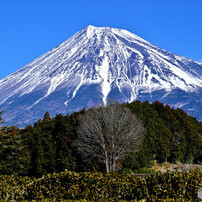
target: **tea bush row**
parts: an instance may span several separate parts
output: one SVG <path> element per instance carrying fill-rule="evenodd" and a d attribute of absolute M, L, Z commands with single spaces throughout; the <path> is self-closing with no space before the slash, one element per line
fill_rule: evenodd
<path fill-rule="evenodd" d="M 4 200 L 8 201 L 13 200 L 19 201 L 20 200 L 35 200 L 48 199 L 52 201 L 57 201 L 67 199 L 79 200 L 83 199 L 96 201 L 99 200 L 111 200 L 115 201 L 122 200 L 139 200 L 144 199 L 148 200 L 165 199 L 175 199 L 191 201 L 198 201 L 197 192 L 202 185 L 201 183 L 202 175 L 201 171 L 197 170 L 198 171 L 186 172 L 177 172 L 173 173 L 169 172 L 163 174 L 159 173 L 154 175 L 147 175 L 141 176 L 121 174 L 91 173 L 86 172 L 84 173 L 79 173 L 67 171 L 45 175 L 40 178 L 18 177 L 12 175 L 8 176 L 4 175 L 0 175 L 0 200 Z"/>

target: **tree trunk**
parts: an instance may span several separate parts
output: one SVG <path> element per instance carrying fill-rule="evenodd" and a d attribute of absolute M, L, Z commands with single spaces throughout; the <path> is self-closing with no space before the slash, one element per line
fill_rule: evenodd
<path fill-rule="evenodd" d="M 108 174 L 110 171 L 109 162 L 107 157 L 106 160 L 106 170 Z"/>

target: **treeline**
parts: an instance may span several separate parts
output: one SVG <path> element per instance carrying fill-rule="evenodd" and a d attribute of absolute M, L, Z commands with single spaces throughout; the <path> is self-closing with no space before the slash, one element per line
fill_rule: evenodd
<path fill-rule="evenodd" d="M 142 121 L 146 130 L 146 135 L 143 146 L 142 150 L 137 154 L 137 160 L 135 163 L 134 167 L 139 164 L 140 167 L 148 165 L 151 159 L 155 159 L 160 163 L 167 161 L 171 163 L 179 162 L 186 163 L 200 163 L 202 156 L 202 122 L 199 122 L 194 118 L 190 116 L 180 108 L 174 109 L 169 106 L 170 105 L 165 105 L 158 101 L 151 104 L 146 101 L 144 102 L 136 101 L 125 105 L 130 108 L 132 112 L 136 114 Z"/>
<path fill-rule="evenodd" d="M 12 174 L 26 176 L 34 176 L 38 177 L 44 174 L 67 170 L 80 172 L 83 171 L 105 171 L 105 166 L 99 162 L 96 158 L 92 160 L 84 158 L 78 151 L 75 142 L 77 137 L 78 117 L 86 112 L 85 108 L 79 112 L 76 112 L 66 116 L 59 114 L 51 118 L 48 112 L 45 113 L 44 117 L 36 122 L 33 126 L 29 125 L 22 130 L 14 126 L 10 127 L 1 127 L 0 134 L 0 174 Z M 183 163 L 198 163 L 202 157 L 202 140 L 201 136 L 202 132 L 202 123 L 198 121 L 180 109 L 174 109 L 157 101 L 151 104 L 148 102 L 133 101 L 131 104 L 122 104 L 129 108 L 142 122 L 145 128 L 145 138 L 141 150 L 136 153 L 128 154 L 125 159 L 121 161 L 119 172 L 123 172 L 129 169 L 134 170 L 149 166 L 152 160 L 156 160 L 160 163 L 166 161 L 173 163 L 179 161 Z"/>

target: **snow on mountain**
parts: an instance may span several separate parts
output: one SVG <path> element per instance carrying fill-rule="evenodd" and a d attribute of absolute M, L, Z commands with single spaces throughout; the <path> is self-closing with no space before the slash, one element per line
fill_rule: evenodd
<path fill-rule="evenodd" d="M 4 118 L 7 124 L 19 124 L 21 127 L 27 124 L 31 124 L 39 118 L 48 110 L 53 116 L 57 113 L 61 113 L 65 114 L 85 108 L 93 107 L 102 104 L 106 104 L 114 100 L 122 102 L 130 102 L 136 99 L 154 101 L 157 99 L 174 107 L 181 107 L 190 114 L 201 120 L 202 118 L 200 110 L 201 104 L 200 100 L 202 87 L 201 64 L 189 59 L 168 52 L 155 46 L 135 35 L 125 30 L 106 27 L 95 27 L 90 25 L 77 33 L 55 48 L 46 53 L 12 74 L 0 80 L 0 108 L 5 109 Z"/>

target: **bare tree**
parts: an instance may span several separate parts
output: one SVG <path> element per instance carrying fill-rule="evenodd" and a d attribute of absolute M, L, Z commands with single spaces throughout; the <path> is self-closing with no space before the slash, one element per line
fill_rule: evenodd
<path fill-rule="evenodd" d="M 98 108 L 89 109 L 85 114 L 80 116 L 78 130 L 77 129 L 78 136 L 77 145 L 82 154 L 86 157 L 90 157 L 92 158 L 97 157 L 98 160 L 106 165 L 106 172 L 115 172 L 117 167 L 117 162 L 122 159 L 123 159 L 126 154 L 140 150 L 140 145 L 143 139 L 144 135 L 144 130 L 141 122 L 137 119 L 135 115 L 130 112 L 130 110 L 122 105 L 117 104 L 113 104 L 106 107 L 102 106 Z"/>

